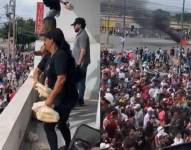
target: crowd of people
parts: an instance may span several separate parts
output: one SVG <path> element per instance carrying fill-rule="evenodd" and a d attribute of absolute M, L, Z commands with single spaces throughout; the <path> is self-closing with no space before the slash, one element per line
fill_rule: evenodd
<path fill-rule="evenodd" d="M 149 150 L 162 148 L 183 143 L 191 142 L 191 120 L 190 115 L 191 111 L 190 106 L 191 94 L 190 61 L 191 63 L 190 54 L 190 48 L 186 49 L 176 46 L 167 50 L 160 48 L 156 49 L 144 48 L 136 48 L 133 50 L 129 50 L 119 51 L 105 48 L 101 50 L 101 81 L 100 86 L 101 108 L 101 140 L 100 149 L 111 150 L 125 150 L 130 149 L 135 150 L 142 149 Z"/>
<path fill-rule="evenodd" d="M 33 56 L 32 54 L 27 52 L 23 53 L 17 53 L 14 59 L 13 59 L 3 50 L 1 50 L 0 53 L 0 114 L 8 104 L 11 101 L 18 89 L 24 82 L 27 78 L 30 71 L 30 68 L 33 67 Z"/>

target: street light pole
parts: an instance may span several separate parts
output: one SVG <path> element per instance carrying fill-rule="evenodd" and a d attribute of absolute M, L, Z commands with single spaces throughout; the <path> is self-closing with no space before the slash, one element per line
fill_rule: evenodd
<path fill-rule="evenodd" d="M 6 15 L 8 19 L 8 57 L 10 55 L 11 51 L 11 9 L 10 8 L 11 4 L 11 0 L 8 2 L 10 3 L 6 5 Z"/>
<path fill-rule="evenodd" d="M 181 27 L 183 33 L 183 28 L 184 16 L 185 4 L 185 0 L 183 0 L 183 5 L 182 10 L 181 19 L 182 29 Z"/>
<path fill-rule="evenodd" d="M 16 39 L 15 41 L 16 37 L 16 21 L 15 17 L 16 9 L 16 0 L 13 0 L 13 45 L 12 54 L 12 58 L 16 57 L 15 56 L 16 51 L 15 53 L 16 48 L 15 46 L 16 44 Z"/>
<path fill-rule="evenodd" d="M 184 12 L 185 4 L 185 0 L 183 0 L 183 3 L 181 17 L 181 33 L 182 31 L 181 41 L 183 40 L 183 30 L 184 28 L 183 24 L 184 20 Z M 182 53 L 183 53 L 182 50 L 183 46 L 182 45 L 182 41 L 181 43 L 180 41 L 181 51 L 180 49 L 179 63 L 179 74 L 180 76 L 182 65 L 182 56 L 183 58 Z"/>
<path fill-rule="evenodd" d="M 7 6 L 6 15 L 8 18 L 9 22 L 8 37 L 8 52 L 9 56 L 12 55 L 12 59 L 14 57 L 15 53 L 15 41 L 16 33 L 15 29 L 16 31 L 15 26 L 16 25 L 15 18 L 15 14 L 16 4 L 16 0 L 10 0 L 8 5 Z M 11 28 L 13 32 L 13 42 L 11 39 Z"/>
<path fill-rule="evenodd" d="M 124 13 L 123 20 L 123 37 L 122 41 L 123 39 L 122 44 L 122 50 L 124 50 L 125 44 L 125 35 L 126 29 L 125 31 L 126 25 L 126 21 L 125 23 L 126 19 L 126 0 L 124 0 L 124 4 L 123 15 Z"/>
<path fill-rule="evenodd" d="M 110 17 L 111 13 L 111 0 L 108 0 L 108 9 L 109 9 L 108 13 L 109 11 L 108 16 L 107 28 L 108 26 L 107 30 L 108 29 L 106 32 L 107 36 L 106 39 L 107 47 L 109 45 L 109 41 L 110 31 L 110 19 L 111 15 Z"/>

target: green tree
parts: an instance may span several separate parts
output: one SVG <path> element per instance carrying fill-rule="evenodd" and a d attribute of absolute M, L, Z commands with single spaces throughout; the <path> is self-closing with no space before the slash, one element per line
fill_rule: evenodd
<path fill-rule="evenodd" d="M 36 40 L 36 37 L 34 33 L 35 23 L 32 19 L 28 19 L 26 20 L 21 17 L 18 17 L 16 20 L 17 23 L 16 27 L 17 31 L 16 36 L 16 44 L 17 48 L 22 49 L 26 46 L 28 46 Z M 4 24 L 0 30 L 0 37 L 5 39 L 8 38 L 9 23 L 4 23 Z M 11 28 L 11 37 L 13 33 L 12 29 Z"/>
<path fill-rule="evenodd" d="M 183 20 L 183 22 L 190 22 L 191 18 L 191 13 L 184 13 Z M 181 21 L 181 15 L 183 14 L 179 13 L 181 14 L 176 14 L 175 17 L 177 22 L 180 23 Z"/>
<path fill-rule="evenodd" d="M 3 24 L 2 28 L 0 28 L 0 37 L 4 39 L 7 39 L 8 37 L 9 25 L 10 24 L 6 22 L 6 23 Z M 12 35 L 12 28 L 11 30 L 11 37 Z"/>
<path fill-rule="evenodd" d="M 31 19 L 25 20 L 22 18 L 17 18 L 17 47 L 22 50 L 27 44 L 28 46 L 36 40 L 36 37 L 34 33 L 35 24 L 33 20 Z"/>

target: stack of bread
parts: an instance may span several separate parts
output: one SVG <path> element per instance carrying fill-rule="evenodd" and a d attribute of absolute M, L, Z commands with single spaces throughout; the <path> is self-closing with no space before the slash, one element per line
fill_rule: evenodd
<path fill-rule="evenodd" d="M 37 119 L 43 122 L 50 123 L 58 122 L 60 118 L 58 113 L 55 110 L 48 106 L 46 106 L 44 101 L 40 101 L 42 102 L 37 102 L 33 104 L 32 109 L 35 112 L 36 116 Z"/>

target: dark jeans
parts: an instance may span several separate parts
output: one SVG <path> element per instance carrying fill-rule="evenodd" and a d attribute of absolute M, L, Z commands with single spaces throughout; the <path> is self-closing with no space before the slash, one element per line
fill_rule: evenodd
<path fill-rule="evenodd" d="M 60 117 L 60 119 L 58 123 L 48 123 L 44 123 L 44 127 L 46 134 L 50 147 L 51 150 L 58 150 L 58 148 L 57 135 L 55 130 L 55 126 L 58 124 L 58 129 L 60 130 L 63 137 L 65 141 L 65 146 L 68 147 L 70 143 L 71 139 L 71 135 L 69 127 L 67 123 L 71 109 L 66 109 L 62 107 L 55 107 L 57 108 L 53 108 L 59 113 Z"/>
<path fill-rule="evenodd" d="M 86 81 L 87 67 L 84 67 L 82 68 L 85 73 L 84 79 L 79 82 L 77 88 L 78 88 L 79 96 L 78 103 L 80 104 L 84 104 L 84 97 L 86 86 Z"/>

